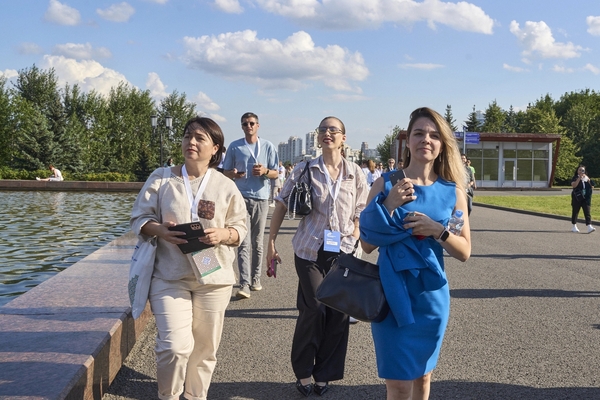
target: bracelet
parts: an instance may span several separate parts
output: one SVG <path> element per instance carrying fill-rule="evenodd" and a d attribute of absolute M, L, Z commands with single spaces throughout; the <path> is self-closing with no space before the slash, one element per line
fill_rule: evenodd
<path fill-rule="evenodd" d="M 231 244 L 232 234 L 232 228 L 228 228 L 229 234 L 229 236 L 226 242 L 224 243 L 227 244 Z"/>

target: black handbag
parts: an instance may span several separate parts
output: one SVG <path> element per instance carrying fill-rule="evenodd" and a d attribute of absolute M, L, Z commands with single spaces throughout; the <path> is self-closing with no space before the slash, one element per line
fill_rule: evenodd
<path fill-rule="evenodd" d="M 358 246 L 358 239 L 352 253 L 348 254 L 341 253 L 333 262 L 330 270 L 316 291 L 317 300 L 329 307 L 364 322 L 380 322 L 385 319 L 389 311 L 389 306 L 386 300 L 379 274 L 379 266 L 355 257 L 354 254 Z"/>
<path fill-rule="evenodd" d="M 586 204 L 586 200 L 582 189 L 579 188 L 575 188 L 573 191 L 573 195 L 575 199 L 578 203 L 582 205 Z"/>
<path fill-rule="evenodd" d="M 295 219 L 296 215 L 304 216 L 309 214 L 312 210 L 311 178 L 309 168 L 309 163 L 308 160 L 302 173 L 301 173 L 288 198 L 288 219 Z M 308 183 L 302 181 L 303 176 L 308 172 Z"/>

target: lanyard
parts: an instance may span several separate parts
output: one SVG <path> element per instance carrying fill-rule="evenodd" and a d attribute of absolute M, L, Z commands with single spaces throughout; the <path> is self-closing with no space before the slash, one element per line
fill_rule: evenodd
<path fill-rule="evenodd" d="M 187 172 L 185 165 L 182 165 L 182 175 L 185 185 L 187 195 L 191 209 L 192 218 L 192 222 L 199 221 L 198 210 L 198 205 L 200 198 L 202 194 L 206 188 L 209 178 L 211 172 L 211 168 L 208 168 L 203 178 L 200 186 L 196 195 L 194 199 L 193 193 Z"/>
<path fill-rule="evenodd" d="M 250 145 L 246 140 L 245 137 L 244 139 L 246 146 L 249 150 L 251 155 L 255 161 L 255 164 L 259 164 L 258 159 L 260 155 L 260 140 L 261 139 L 257 138 L 256 147 L 256 154 L 255 156 L 254 151 Z"/>
<path fill-rule="evenodd" d="M 336 200 L 338 196 L 340 191 L 343 172 L 343 161 L 340 163 L 341 167 L 335 183 L 333 181 L 326 166 L 323 161 L 322 157 L 320 161 L 325 175 L 328 189 L 332 199 L 332 212 L 330 216 L 330 226 L 332 230 L 336 226 L 335 221 L 337 221 L 336 206 Z"/>

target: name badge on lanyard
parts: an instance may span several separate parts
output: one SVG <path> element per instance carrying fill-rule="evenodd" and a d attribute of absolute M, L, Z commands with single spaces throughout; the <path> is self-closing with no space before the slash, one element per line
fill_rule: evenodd
<path fill-rule="evenodd" d="M 191 254 L 192 263 L 195 270 L 200 277 L 204 277 L 207 275 L 220 269 L 221 267 L 218 262 L 214 249 L 213 247 L 197 252 Z M 198 210 L 198 205 L 203 192 L 205 191 L 210 176 L 211 170 L 209 167 L 206 172 L 196 195 L 194 197 L 185 165 L 182 165 L 182 174 L 188 199 L 190 204 L 190 209 L 192 222 L 199 221 Z"/>
<path fill-rule="evenodd" d="M 324 237 L 325 238 L 324 245 L 324 251 L 333 252 L 339 253 L 341 248 L 341 235 L 339 231 L 324 230 Z"/>
<path fill-rule="evenodd" d="M 336 207 L 336 200 L 339 194 L 341 185 L 343 170 L 343 161 L 341 164 L 340 170 L 336 182 L 333 182 L 325 164 L 323 163 L 321 158 L 321 165 L 324 171 L 329 192 L 332 199 L 332 208 L 330 218 L 330 226 L 331 230 L 327 229 L 324 230 L 324 251 L 339 253 L 341 249 L 341 233 L 334 230 L 339 224 Z"/>
<path fill-rule="evenodd" d="M 203 193 L 206 188 L 212 170 L 209 167 L 206 172 L 199 188 L 194 198 L 193 193 L 189 179 L 185 165 L 182 165 L 182 177 L 184 181 L 186 192 L 190 206 L 191 216 L 191 221 L 194 222 L 199 221 L 198 210 L 198 205 L 201 197 Z"/>

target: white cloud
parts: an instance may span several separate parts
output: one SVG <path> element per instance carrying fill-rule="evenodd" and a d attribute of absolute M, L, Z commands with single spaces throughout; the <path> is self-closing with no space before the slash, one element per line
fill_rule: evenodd
<path fill-rule="evenodd" d="M 353 52 L 336 45 L 321 47 L 315 46 L 310 35 L 302 31 L 296 32 L 281 42 L 275 39 L 258 39 L 256 31 L 245 30 L 240 32 L 226 33 L 217 36 L 187 37 L 183 39 L 185 50 L 184 62 L 191 68 L 201 70 L 233 80 L 243 80 L 257 84 L 266 89 L 288 89 L 297 90 L 307 85 L 307 83 L 317 81 L 336 90 L 352 91 L 357 92 L 361 89 L 352 86 L 351 81 L 362 81 L 370 74 L 360 53 Z"/>
<path fill-rule="evenodd" d="M 240 4 L 238 0 L 215 0 L 214 4 L 216 8 L 224 12 L 229 13 L 234 13 L 238 14 L 243 12 L 243 9 Z"/>
<path fill-rule="evenodd" d="M 77 25 L 81 22 L 81 18 L 80 14 L 78 10 L 67 5 L 61 3 L 57 0 L 50 0 L 49 6 L 44 16 L 45 20 L 62 25 L 67 25 L 72 26 Z"/>
<path fill-rule="evenodd" d="M 41 46 L 40 46 L 35 43 L 28 42 L 24 42 L 20 44 L 19 43 L 18 50 L 19 54 L 27 55 L 32 54 L 42 54 L 43 50 Z"/>
<path fill-rule="evenodd" d="M 333 101 L 346 102 L 351 102 L 364 101 L 369 99 L 365 96 L 360 94 L 346 94 L 339 93 L 332 95 L 331 98 Z"/>
<path fill-rule="evenodd" d="M 83 59 L 106 58 L 110 58 L 112 55 L 109 49 L 105 48 L 106 47 L 93 48 L 90 43 L 81 44 L 71 43 L 67 43 L 65 44 L 61 44 L 54 46 L 52 53 L 54 55 L 61 55 L 67 57 L 65 58 Z"/>
<path fill-rule="evenodd" d="M 0 71 L 0 76 L 10 79 L 14 78 L 18 76 L 18 72 L 17 70 L 7 69 L 3 71 Z"/>
<path fill-rule="evenodd" d="M 130 18 L 135 12 L 135 9 L 131 5 L 126 2 L 124 2 L 117 4 L 113 4 L 106 9 L 97 9 L 96 11 L 98 15 L 107 20 L 115 22 L 127 22 Z"/>
<path fill-rule="evenodd" d="M 168 96 L 168 94 L 166 90 L 167 86 L 161 80 L 158 74 L 154 72 L 150 72 L 146 81 L 146 88 L 150 91 L 151 97 L 157 100 L 160 100 Z"/>
<path fill-rule="evenodd" d="M 589 63 L 583 67 L 584 72 L 585 71 L 589 71 L 596 75 L 600 74 L 600 68 L 596 67 L 593 65 Z"/>
<path fill-rule="evenodd" d="M 165 4 L 170 0 L 145 0 L 145 1 L 153 3 L 161 4 Z"/>
<path fill-rule="evenodd" d="M 424 63 L 406 63 L 404 64 L 399 64 L 399 68 L 400 67 L 404 69 L 412 69 L 427 70 L 431 70 L 440 68 L 444 68 L 445 66 L 440 64 Z"/>
<path fill-rule="evenodd" d="M 218 111 L 220 108 L 220 106 L 212 100 L 209 96 L 202 92 L 199 92 L 194 99 L 198 106 L 204 109 L 211 111 Z"/>
<path fill-rule="evenodd" d="M 586 22 L 588 26 L 588 28 L 587 32 L 595 36 L 600 36 L 600 16 L 589 16 L 586 18 Z"/>
<path fill-rule="evenodd" d="M 514 72 L 527 72 L 530 70 L 523 68 L 509 65 L 505 63 L 503 65 L 503 69 L 505 69 Z"/>
<path fill-rule="evenodd" d="M 563 66 L 555 65 L 552 67 L 552 71 L 560 73 L 573 73 L 574 71 L 574 69 L 565 67 Z"/>
<path fill-rule="evenodd" d="M 54 68 L 61 85 L 68 83 L 71 85 L 78 84 L 83 90 L 88 91 L 94 89 L 99 93 L 105 95 L 109 94 L 111 88 L 117 86 L 122 81 L 129 84 L 125 76 L 118 72 L 104 67 L 98 62 L 91 60 L 85 60 L 79 61 L 62 56 L 44 55 L 41 68 L 47 69 Z"/>
<path fill-rule="evenodd" d="M 247 0 L 251 5 L 255 5 L 269 12 L 294 20 L 298 23 L 321 28 L 354 30 L 359 29 L 376 27 L 383 23 L 411 24 L 425 20 L 433 30 L 437 24 L 445 25 L 453 29 L 488 34 L 492 34 L 494 22 L 481 8 L 473 4 L 462 1 L 457 3 L 445 2 L 438 0 L 429 0 L 421 2 L 413 0 L 264 0 Z M 239 4 L 238 0 L 215 0 L 216 7 L 223 3 Z"/>
<path fill-rule="evenodd" d="M 522 30 L 517 22 L 513 20 L 510 24 L 510 32 L 514 34 L 524 49 L 522 55 L 527 59 L 537 56 L 545 59 L 552 58 L 566 59 L 579 57 L 584 49 L 581 46 L 575 45 L 571 42 L 565 43 L 556 42 L 552 34 L 551 30 L 545 22 L 541 21 L 539 22 L 527 21 Z"/>
<path fill-rule="evenodd" d="M 222 123 L 227 121 L 226 118 L 218 114 L 212 113 L 207 115 L 216 122 L 222 122 Z"/>

